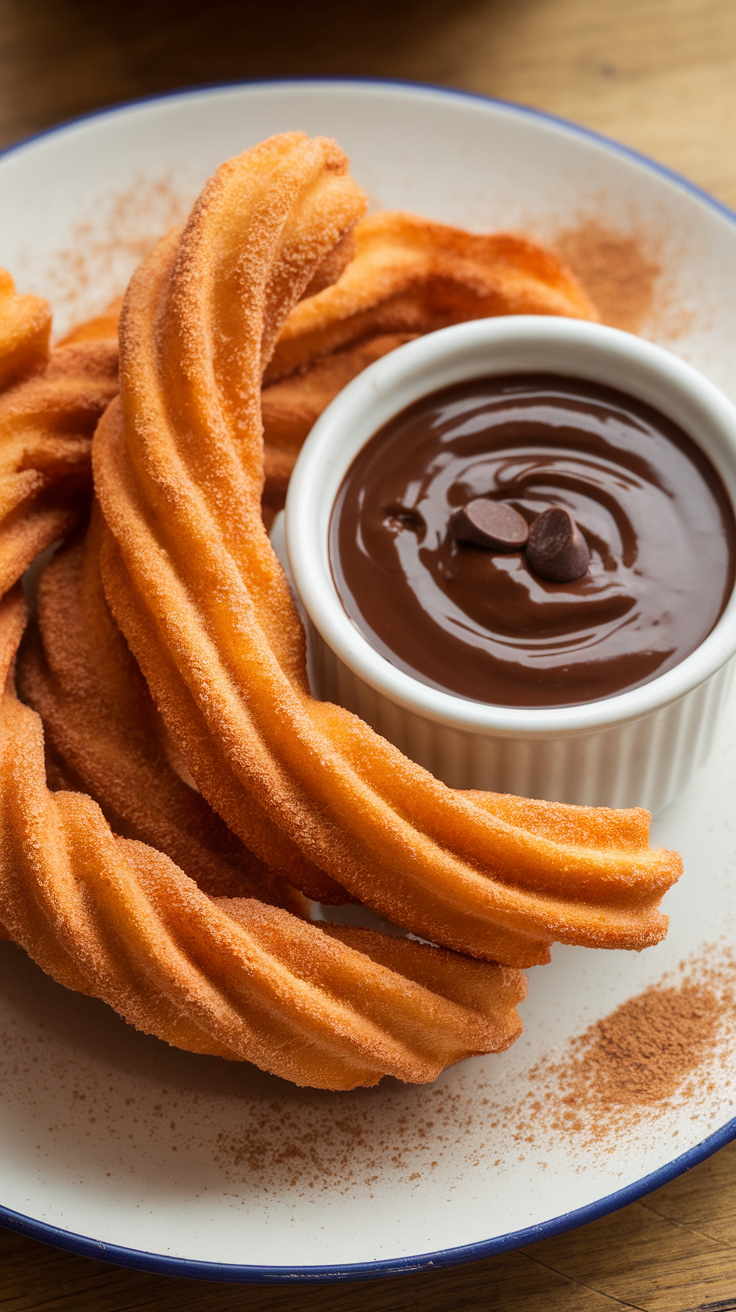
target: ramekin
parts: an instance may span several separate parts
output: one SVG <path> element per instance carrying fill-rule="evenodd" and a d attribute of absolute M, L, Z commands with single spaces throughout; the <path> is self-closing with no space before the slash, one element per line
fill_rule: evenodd
<path fill-rule="evenodd" d="M 710 751 L 732 679 L 736 649 L 736 595 L 732 595 L 715 628 L 683 662 L 645 685 L 602 700 L 561 708 L 515 708 L 477 703 L 423 684 L 379 655 L 345 612 L 332 577 L 328 541 L 332 506 L 347 470 L 359 450 L 379 428 L 417 399 L 448 385 L 484 376 L 540 371 L 592 380 L 615 387 L 653 406 L 681 426 L 712 460 L 736 508 L 736 409 L 714 385 L 676 356 L 638 337 L 600 325 L 556 317 L 512 316 L 469 322 L 424 336 L 377 361 L 345 388 L 320 417 L 305 444 L 292 475 L 285 511 L 285 540 L 292 579 L 307 616 L 314 694 L 352 710 L 410 757 L 453 787 L 481 789 L 582 804 L 661 809 L 691 778 Z"/>

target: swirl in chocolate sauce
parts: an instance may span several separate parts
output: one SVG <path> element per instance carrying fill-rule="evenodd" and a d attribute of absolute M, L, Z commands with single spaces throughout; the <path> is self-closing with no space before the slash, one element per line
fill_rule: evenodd
<path fill-rule="evenodd" d="M 736 524 L 728 496 L 711 462 L 678 426 L 647 405 L 612 388 L 563 376 L 531 374 L 478 379 L 426 396 L 397 416 L 369 440 L 349 469 L 336 500 L 330 528 L 330 556 L 336 586 L 348 614 L 380 654 L 424 683 L 484 703 L 521 707 L 562 706 L 597 700 L 642 685 L 679 663 L 708 635 L 721 614 L 733 588 L 736 565 Z M 530 571 L 523 551 L 501 552 L 456 539 L 449 522 L 458 509 L 479 496 L 507 502 L 530 522 L 552 504 L 569 508 L 591 551 L 588 573 L 574 583 L 547 582 Z"/>

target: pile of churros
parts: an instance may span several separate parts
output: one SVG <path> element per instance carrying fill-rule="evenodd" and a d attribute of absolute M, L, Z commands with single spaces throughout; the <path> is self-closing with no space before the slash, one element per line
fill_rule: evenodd
<path fill-rule="evenodd" d="M 546 962 L 551 942 L 636 950 L 659 941 L 667 930 L 659 900 L 681 872 L 677 854 L 648 847 L 648 813 L 574 807 L 447 788 L 343 708 L 313 700 L 306 677 L 304 633 L 267 533 L 303 439 L 330 399 L 367 364 L 415 336 L 465 319 L 520 312 L 596 318 L 590 299 L 552 253 L 517 235 L 478 236 L 397 212 L 364 216 L 365 199 L 336 143 L 289 132 L 224 164 L 207 184 L 184 229 L 165 236 L 134 276 L 121 306 L 80 327 L 50 351 L 48 306 L 0 280 L 0 654 L 4 675 L 0 777 L 0 921 L 6 933 L 62 985 L 104 999 L 132 1024 L 184 1049 L 250 1062 L 299 1084 L 337 1090 L 375 1084 L 384 1074 L 423 1083 L 467 1055 L 503 1050 L 521 1033 L 516 1008 L 526 989 L 520 968 Z M 310 900 L 335 905 L 359 902 L 413 936 L 403 937 L 310 919 Z M 61 543 L 40 576 L 35 617 L 29 627 L 19 579 L 52 543 Z"/>

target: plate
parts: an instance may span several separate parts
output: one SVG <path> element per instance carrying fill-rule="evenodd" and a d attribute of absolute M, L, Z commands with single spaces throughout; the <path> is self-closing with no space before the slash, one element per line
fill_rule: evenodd
<path fill-rule="evenodd" d="M 687 874 L 665 899 L 672 925 L 666 942 L 640 955 L 554 947 L 552 965 L 530 971 L 524 1037 L 506 1054 L 469 1060 L 448 1071 L 433 1086 L 409 1087 L 385 1079 L 378 1088 L 343 1094 L 303 1091 L 247 1066 L 182 1053 L 132 1030 L 102 1004 L 58 988 L 12 944 L 0 950 L 3 1079 L 0 1088 L 0 1221 L 68 1249 L 127 1265 L 192 1277 L 242 1281 L 362 1278 L 470 1260 L 553 1235 L 621 1206 L 693 1165 L 736 1135 L 736 1040 L 726 1031 L 693 1082 L 665 1101 L 626 1118 L 622 1109 L 603 1122 L 562 1102 L 556 1065 L 568 1061 L 574 1036 L 650 985 L 726 962 L 736 919 L 736 836 L 733 817 L 736 737 L 724 722 L 718 747 L 687 793 L 655 820 L 653 841 L 682 850 Z M 625 236 L 660 270 L 643 332 L 689 359 L 736 399 L 732 358 L 736 333 L 736 216 L 684 181 L 622 147 L 529 109 L 429 87 L 340 80 L 257 83 L 208 89 L 137 103 L 81 120 L 24 143 L 0 158 L 0 259 L 22 287 L 51 297 L 60 328 L 103 305 L 121 286 L 152 238 L 182 215 L 207 175 L 222 159 L 277 131 L 296 127 L 339 137 L 372 201 L 480 229 L 519 228 L 547 240 L 591 222 Z"/>

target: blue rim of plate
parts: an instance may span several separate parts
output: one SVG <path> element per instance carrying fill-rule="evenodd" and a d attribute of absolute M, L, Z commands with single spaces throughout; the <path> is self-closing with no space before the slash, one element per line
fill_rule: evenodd
<path fill-rule="evenodd" d="M 600 1219 L 657 1189 L 697 1165 L 736 1138 L 736 1116 L 717 1131 L 664 1166 L 625 1187 L 587 1205 L 540 1224 L 483 1241 L 419 1255 L 361 1263 L 298 1267 L 292 1270 L 283 1267 L 221 1263 L 171 1257 L 110 1244 L 73 1233 L 16 1212 L 0 1204 L 0 1225 L 72 1253 L 130 1268 L 184 1278 L 234 1283 L 286 1283 L 370 1280 L 462 1264 L 534 1244 Z M 117 103 L 63 122 L 0 150 L 0 158 L 18 152 L 43 139 L 87 122 L 142 105 L 203 94 L 261 86 L 348 86 L 385 87 L 481 102 L 562 128 L 572 134 L 601 144 L 612 152 L 635 161 L 694 196 L 736 225 L 736 212 L 681 175 L 613 139 L 561 117 L 528 106 L 472 92 L 427 83 L 385 78 L 308 77 L 260 78 L 200 85 Z"/>

